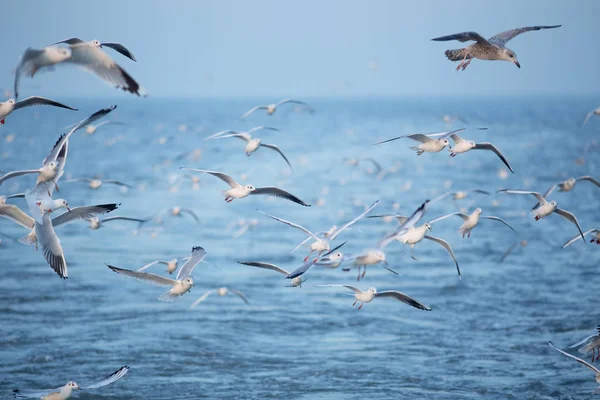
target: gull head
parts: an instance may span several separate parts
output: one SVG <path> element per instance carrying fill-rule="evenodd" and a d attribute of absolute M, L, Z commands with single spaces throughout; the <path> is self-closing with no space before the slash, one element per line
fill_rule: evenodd
<path fill-rule="evenodd" d="M 482 213 L 482 209 L 480 208 L 476 208 L 474 212 L 479 215 L 483 214 Z"/>
<path fill-rule="evenodd" d="M 101 43 L 97 40 L 93 40 L 91 43 L 95 46 L 99 48 L 103 48 L 102 47 Z"/>
<path fill-rule="evenodd" d="M 446 138 L 442 139 L 439 139 L 440 143 L 445 147 L 450 146 L 450 143 L 448 139 Z"/>
<path fill-rule="evenodd" d="M 55 208 L 60 208 L 64 207 L 65 208 L 70 212 L 71 210 L 69 207 L 68 202 L 64 199 L 58 199 L 54 201 L 55 205 Z"/>
<path fill-rule="evenodd" d="M 432 231 L 432 228 L 430 224 L 429 223 L 425 223 L 424 226 L 427 230 Z"/>
<path fill-rule="evenodd" d="M 70 381 L 65 385 L 68 389 L 69 388 L 72 390 L 77 389 L 81 389 L 76 382 L 72 381 Z"/>
<path fill-rule="evenodd" d="M 14 98 L 11 98 L 7 100 L 6 103 L 7 104 L 13 106 L 16 104 L 14 103 L 16 103 Z"/>
<path fill-rule="evenodd" d="M 8 197 L 4 195 L 0 195 L 0 205 L 6 204 L 7 198 Z"/>
<path fill-rule="evenodd" d="M 256 188 L 254 186 L 250 185 L 246 185 L 245 188 L 250 192 L 252 192 L 256 190 Z"/>
<path fill-rule="evenodd" d="M 220 287 L 222 288 L 217 289 L 217 294 L 220 296 L 225 296 L 228 292 L 228 288 L 224 287 Z"/>
<path fill-rule="evenodd" d="M 384 252 L 380 250 L 371 250 L 368 255 L 372 257 L 375 261 L 377 263 L 381 262 L 385 263 L 386 261 L 386 256 Z"/>
<path fill-rule="evenodd" d="M 58 169 L 59 165 L 59 163 L 55 161 L 52 161 L 48 163 L 49 169 L 52 171 L 56 171 Z"/>
<path fill-rule="evenodd" d="M 470 148 L 474 148 L 476 147 L 476 143 L 473 141 L 468 141 L 469 146 Z"/>
<path fill-rule="evenodd" d="M 98 229 L 100 226 L 100 222 L 99 218 L 95 217 L 93 217 L 88 220 L 90 224 L 90 228 L 93 229 Z"/>
<path fill-rule="evenodd" d="M 551 201 L 550 203 L 551 205 L 554 209 L 557 208 L 557 202 L 555 201 Z"/>
<path fill-rule="evenodd" d="M 575 185 L 576 181 L 576 179 L 572 177 L 570 178 L 569 178 L 566 182 L 568 186 L 571 186 Z"/>
<path fill-rule="evenodd" d="M 520 68 L 520 64 L 518 61 L 516 53 L 512 50 L 511 49 L 505 48 L 503 52 L 503 59 L 510 62 L 514 63 L 518 68 Z"/>
<path fill-rule="evenodd" d="M 192 276 L 185 276 L 187 277 L 183 278 L 181 282 L 185 285 L 189 285 L 189 287 L 195 286 L 194 285 L 194 280 Z"/>
<path fill-rule="evenodd" d="M 372 287 L 368 289 L 367 292 L 372 294 L 376 294 L 377 293 L 377 289 L 373 287 Z"/>

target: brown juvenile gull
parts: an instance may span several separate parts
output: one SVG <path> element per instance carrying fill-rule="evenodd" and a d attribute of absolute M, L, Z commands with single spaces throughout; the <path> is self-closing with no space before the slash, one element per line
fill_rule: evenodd
<path fill-rule="evenodd" d="M 462 49 L 446 50 L 445 55 L 451 61 L 461 61 L 456 70 L 465 70 L 473 58 L 484 60 L 502 60 L 512 62 L 520 69 L 520 64 L 514 51 L 504 46 L 507 42 L 522 33 L 535 30 L 557 28 L 562 25 L 555 25 L 553 26 L 534 26 L 514 29 L 500 33 L 487 40 L 477 33 L 472 31 L 459 33 L 432 39 L 434 41 L 444 41 L 457 40 L 461 42 L 473 41 L 477 42 Z"/>

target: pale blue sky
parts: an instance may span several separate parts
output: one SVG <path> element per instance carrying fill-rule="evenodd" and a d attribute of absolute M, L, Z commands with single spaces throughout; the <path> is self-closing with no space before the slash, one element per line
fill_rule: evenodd
<path fill-rule="evenodd" d="M 12 87 L 14 67 L 26 46 L 39 47 L 70 37 L 121 42 L 136 55 L 138 62 L 134 63 L 110 50 L 110 54 L 147 89 L 151 96 L 219 97 L 354 96 L 377 95 L 393 96 L 422 95 L 581 93 L 592 94 L 598 91 L 600 65 L 599 48 L 595 42 L 600 35 L 600 0 L 575 1 L 446 1 L 323 1 L 232 0 L 216 1 L 105 0 L 98 2 L 71 0 L 42 1 L 4 0 L 3 15 L 3 54 L 0 60 L 0 87 Z M 508 44 L 518 55 L 522 68 L 503 62 L 474 61 L 465 72 L 455 72 L 455 64 L 444 59 L 444 49 L 462 47 L 458 42 L 437 43 L 429 40 L 434 37 L 469 30 L 479 31 L 485 38 L 517 26 L 564 24 L 560 29 L 525 33 Z M 23 81 L 22 95 L 83 96 L 124 96 L 87 73 L 70 66 Z M 373 61 L 379 67 L 375 70 L 369 67 Z"/>

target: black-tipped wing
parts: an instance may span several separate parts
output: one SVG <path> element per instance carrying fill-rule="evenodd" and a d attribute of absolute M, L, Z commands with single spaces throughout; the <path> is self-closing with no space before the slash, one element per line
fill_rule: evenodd
<path fill-rule="evenodd" d="M 556 208 L 554 212 L 568 220 L 574 224 L 575 224 L 580 233 L 582 239 L 585 241 L 584 235 L 581 228 L 575 215 L 565 210 L 558 208 Z"/>
<path fill-rule="evenodd" d="M 514 29 L 500 33 L 490 38 L 489 42 L 503 47 L 506 43 L 515 37 L 521 34 L 526 32 L 539 30 L 544 29 L 551 29 L 560 27 L 563 25 L 555 25 L 553 26 L 535 26 L 519 28 Z"/>
<path fill-rule="evenodd" d="M 199 246 L 197 246 L 192 248 L 191 256 L 183 266 L 179 270 L 176 279 L 179 280 L 191 275 L 196 265 L 205 257 L 206 253 L 205 249 Z"/>
<path fill-rule="evenodd" d="M 52 268 L 61 278 L 66 279 L 68 278 L 68 272 L 67 265 L 62 248 L 60 244 L 60 241 L 53 228 L 53 226 L 48 213 L 45 213 L 43 217 L 43 225 L 36 222 L 35 226 L 37 239 L 42 251 L 43 255 L 47 262 Z"/>
<path fill-rule="evenodd" d="M 500 218 L 495 216 L 484 216 L 481 218 L 497 221 L 502 223 L 509 228 L 514 232 L 517 233 L 515 229 L 510 226 L 507 222 Z"/>
<path fill-rule="evenodd" d="M 272 270 L 287 276 L 287 275 L 291 274 L 289 272 L 273 264 L 261 262 L 239 261 L 237 262 L 240 264 L 259 268 Z"/>
<path fill-rule="evenodd" d="M 459 265 L 457 261 L 454 253 L 453 250 L 449 244 L 449 243 L 444 240 L 443 239 L 427 235 L 425 235 L 424 238 L 435 242 L 439 244 L 446 249 L 453 259 L 454 260 L 458 275 L 461 276 Z"/>
<path fill-rule="evenodd" d="M 384 292 L 379 292 L 375 294 L 376 297 L 391 298 L 402 302 L 418 309 L 428 311 L 432 311 L 432 308 L 418 301 L 403 293 L 396 291 L 382 291 Z"/>
<path fill-rule="evenodd" d="M 68 38 L 70 39 L 63 40 L 52 44 L 52 45 L 63 44 L 73 45 L 76 44 L 83 43 L 83 40 L 82 40 L 78 38 Z"/>
<path fill-rule="evenodd" d="M 119 380 L 125 376 L 129 371 L 129 367 L 126 365 L 116 371 L 97 382 L 93 384 L 79 387 L 83 390 L 96 389 L 105 386 L 109 385 Z"/>
<path fill-rule="evenodd" d="M 70 212 L 66 212 L 57 217 L 52 220 L 52 225 L 57 226 L 61 225 L 78 220 L 83 219 L 87 220 L 96 216 L 104 214 L 112 211 L 118 208 L 119 204 L 113 203 L 109 204 L 106 204 L 90 206 L 85 206 L 72 208 Z"/>
<path fill-rule="evenodd" d="M 137 62 L 137 61 L 134 55 L 124 46 L 118 43 L 114 43 L 108 42 L 106 43 L 101 43 L 102 46 L 109 47 L 123 55 L 129 58 L 135 62 Z"/>
<path fill-rule="evenodd" d="M 175 285 L 178 281 L 172 279 L 161 276 L 155 274 L 136 271 L 125 269 L 120 268 L 106 264 L 110 269 L 119 274 L 134 278 L 138 280 L 146 282 L 154 285 L 161 286 L 171 286 Z"/>
<path fill-rule="evenodd" d="M 261 143 L 260 145 L 261 147 L 265 147 L 273 150 L 277 152 L 278 152 L 288 165 L 293 172 L 293 166 L 292 168 L 291 164 L 287 158 L 283 153 L 279 147 L 275 145 L 271 144 L 265 144 Z"/>
<path fill-rule="evenodd" d="M 38 106 L 47 105 L 62 108 L 68 109 L 73 111 L 77 111 L 79 110 L 47 98 L 36 96 L 32 96 L 15 103 L 14 110 L 26 107 L 33 106 Z"/>
<path fill-rule="evenodd" d="M 276 187 L 264 187 L 260 188 L 257 188 L 249 194 L 256 195 L 267 195 L 286 199 L 306 207 L 310 207 L 310 205 L 306 203 L 297 197 L 288 192 Z"/>
<path fill-rule="evenodd" d="M 506 159 L 502 154 L 492 143 L 487 142 L 483 142 L 481 143 L 477 143 L 473 149 L 478 150 L 488 150 L 492 151 L 496 154 L 512 173 L 514 173 L 514 171 L 511 167 Z"/>
<path fill-rule="evenodd" d="M 573 243 L 580 239 L 582 239 L 582 236 L 580 235 L 576 235 L 564 244 L 561 248 L 565 248 L 569 246 Z M 598 232 L 599 231 L 595 229 L 591 229 L 583 233 L 583 235 L 584 237 L 590 234 L 590 233 L 594 233 L 594 234 Z"/>

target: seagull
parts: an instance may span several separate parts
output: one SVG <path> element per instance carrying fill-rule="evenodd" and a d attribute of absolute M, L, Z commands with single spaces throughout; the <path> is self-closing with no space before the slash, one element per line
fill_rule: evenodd
<path fill-rule="evenodd" d="M 582 176 L 578 178 L 572 177 L 560 183 L 555 184 L 548 189 L 543 195 L 544 198 L 546 198 L 558 187 L 559 192 L 568 192 L 574 189 L 575 185 L 578 181 L 588 181 L 592 183 L 598 187 L 600 187 L 600 181 L 590 176 Z M 534 209 L 540 206 L 539 202 L 532 208 Z"/>
<path fill-rule="evenodd" d="M 290 276 L 290 273 L 284 269 L 277 266 L 278 265 L 262 262 L 242 261 L 238 261 L 239 264 L 260 268 L 265 269 L 272 270 L 284 275 L 287 277 Z M 304 281 L 301 274 L 298 277 L 292 278 L 290 283 L 287 287 L 301 287 Z"/>
<path fill-rule="evenodd" d="M 234 132 L 230 134 L 225 134 L 223 133 L 217 136 L 220 132 L 204 140 L 214 139 L 218 139 L 229 138 L 233 137 L 241 139 L 246 142 L 245 151 L 248 158 L 250 155 L 261 147 L 268 148 L 278 152 L 292 170 L 293 172 L 293 169 L 289 161 L 279 147 L 275 145 L 262 143 L 261 139 L 252 139 L 250 133 L 243 132 L 227 131 L 222 131 L 225 132 Z M 260 127 L 258 128 L 275 130 L 277 129 L 264 127 Z"/>
<path fill-rule="evenodd" d="M 303 265 L 293 271 L 286 276 L 286 279 L 294 279 L 302 275 L 312 268 L 312 266 L 320 262 L 334 253 L 341 256 L 341 253 L 335 253 L 348 242 L 344 242 L 342 243 L 326 253 L 321 257 L 317 257 L 316 259 L 307 261 L 306 259 Z M 330 266 L 336 263 L 338 264 L 332 268 L 337 268 L 343 260 L 335 261 L 331 261 L 335 259 L 330 259 L 319 265 Z M 337 259 L 337 255 L 333 258 Z M 350 259 L 350 257 L 346 257 L 346 259 Z"/>
<path fill-rule="evenodd" d="M 304 206 L 309 207 L 311 206 L 305 203 L 297 197 L 277 187 L 268 187 L 256 188 L 251 185 L 247 185 L 243 186 L 238 183 L 229 176 L 220 172 L 199 169 L 184 167 L 180 167 L 180 169 L 211 174 L 216 177 L 227 183 L 232 188 L 223 192 L 226 202 L 230 202 L 236 199 L 246 198 L 249 195 L 258 195 L 260 194 L 283 198 Z"/>
<path fill-rule="evenodd" d="M 104 184 L 112 184 L 120 186 L 125 188 L 132 189 L 132 186 L 117 180 L 107 179 L 109 180 L 102 180 L 95 178 L 90 178 L 83 177 L 71 179 L 67 182 L 88 182 L 90 189 L 96 189 L 100 188 Z"/>
<path fill-rule="evenodd" d="M 412 255 L 414 246 L 419 243 L 424 239 L 432 241 L 442 246 L 451 256 L 455 263 L 459 278 L 461 277 L 460 269 L 452 248 L 448 242 L 440 238 L 428 235 L 427 236 L 427 231 L 432 231 L 431 222 L 429 222 L 417 227 L 412 227 L 408 228 L 408 231 L 396 237 L 396 240 L 404 244 L 410 245 L 411 251 L 411 257 L 416 260 L 416 258 Z M 408 218 L 403 216 L 397 216 L 397 218 L 402 225 Z"/>
<path fill-rule="evenodd" d="M 524 249 L 528 244 L 529 242 L 526 240 L 520 240 L 509 247 L 503 254 L 499 262 L 503 263 L 510 254 L 519 246 Z M 576 237 L 579 238 L 579 236 Z"/>
<path fill-rule="evenodd" d="M 20 77 L 23 74 L 32 78 L 40 68 L 47 68 L 49 69 L 56 64 L 63 62 L 72 56 L 70 49 L 63 48 L 55 46 L 49 46 L 42 49 L 27 48 L 21 57 L 15 73 L 14 92 L 16 98 L 18 98 L 19 93 L 18 88 Z"/>
<path fill-rule="evenodd" d="M 592 115 L 599 116 L 600 114 L 600 107 L 597 108 L 591 111 L 587 114 L 583 124 L 584 126 L 587 124 L 589 120 Z"/>
<path fill-rule="evenodd" d="M 62 52 L 62 60 L 55 62 L 47 62 L 48 57 L 44 55 L 48 48 L 41 50 L 28 49 L 23 56 L 16 70 L 15 85 L 15 93 L 18 93 L 18 81 L 21 74 L 25 74 L 33 77 L 36 71 L 41 68 L 61 63 L 73 63 L 95 74 L 100 78 L 116 88 L 126 91 L 139 96 L 146 96 L 144 89 L 121 67 L 109 56 L 101 50 L 104 47 L 108 47 L 135 61 L 135 57 L 123 45 L 116 43 L 101 43 L 97 40 L 85 42 L 77 38 L 72 38 L 52 44 L 52 45 L 67 44 L 69 56 Z"/>
<path fill-rule="evenodd" d="M 600 230 L 596 229 L 591 229 L 583 233 L 584 237 L 590 234 L 592 234 L 595 236 L 589 241 L 592 243 L 600 244 Z M 582 238 L 582 236 L 580 235 L 576 235 L 564 244 L 561 248 L 564 248 L 569 246 L 576 241 Z"/>
<path fill-rule="evenodd" d="M 354 307 L 358 301 L 360 304 L 357 310 L 359 310 L 363 307 L 364 303 L 368 303 L 372 301 L 376 298 L 391 298 L 402 302 L 418 309 L 431 312 L 432 308 L 401 292 L 397 291 L 386 291 L 378 292 L 376 288 L 373 287 L 364 292 L 357 288 L 349 285 L 317 285 L 323 287 L 344 287 L 354 292 L 355 301 L 353 304 Z"/>
<path fill-rule="evenodd" d="M 595 376 L 596 382 L 600 384 L 600 370 L 589 363 L 578 357 L 568 353 L 560 349 L 553 345 L 551 341 L 547 343 L 555 350 L 565 355 L 566 356 L 575 360 L 579 363 L 587 367 L 592 370 L 595 374 Z M 600 386 L 596 391 L 597 393 L 600 389 Z"/>
<path fill-rule="evenodd" d="M 594 335 L 589 336 L 577 343 L 573 345 L 569 346 L 569 348 L 573 348 L 577 347 L 578 352 L 585 355 L 591 352 L 592 354 L 592 358 L 591 362 L 600 361 L 600 325 L 596 327 L 598 333 Z M 598 350 L 598 354 L 596 356 L 596 350 Z"/>
<path fill-rule="evenodd" d="M 425 202 L 420 205 L 410 217 L 405 219 L 405 217 L 401 215 L 401 223 L 399 227 L 392 233 L 387 235 L 383 238 L 377 243 L 377 248 L 384 249 L 388 244 L 397 239 L 397 237 L 401 236 L 408 232 L 410 228 L 414 227 L 423 217 L 426 211 L 427 206 L 430 202 L 430 200 L 426 200 Z M 375 217 L 382 217 L 380 216 L 372 216 Z"/>
<path fill-rule="evenodd" d="M 247 131 L 242 132 L 242 131 L 229 130 L 225 130 L 217 132 L 211 135 L 204 139 L 204 141 L 214 139 L 222 135 L 227 134 L 240 134 L 244 133 L 250 135 L 255 132 L 262 130 L 276 131 L 279 132 L 279 129 L 271 127 L 263 126 L 257 126 L 252 128 Z M 254 151 L 257 149 L 253 150 Z"/>
<path fill-rule="evenodd" d="M 68 203 L 65 199 L 52 199 L 45 190 L 36 189 L 32 190 L 27 189 L 25 192 L 25 198 L 29 207 L 30 213 L 37 223 L 42 224 L 44 215 L 51 213 L 54 211 L 63 207 L 70 211 Z"/>
<path fill-rule="evenodd" d="M 43 161 L 41 169 L 31 170 L 25 170 L 9 172 L 0 178 L 0 185 L 7 180 L 21 175 L 37 173 L 38 177 L 36 183 L 36 187 L 42 183 L 53 182 L 54 186 L 51 188 L 47 188 L 49 196 L 54 188 L 58 189 L 57 184 L 58 179 L 63 175 L 68 149 L 68 140 L 71 135 L 78 130 L 101 118 L 114 110 L 116 106 L 111 107 L 100 110 L 81 121 L 66 134 L 61 135 L 53 147 L 49 154 Z"/>
<path fill-rule="evenodd" d="M 437 222 L 452 216 L 458 216 L 462 218 L 464 222 L 461 226 L 458 231 L 462 236 L 464 238 L 466 234 L 469 239 L 472 231 L 478 224 L 480 219 L 481 218 L 497 221 L 502 223 L 516 233 L 516 231 L 506 222 L 502 219 L 498 217 L 494 216 L 481 216 L 483 212 L 481 208 L 476 208 L 473 213 L 469 215 L 459 212 L 449 214 L 442 216 L 430 221 L 430 224 Z"/>
<path fill-rule="evenodd" d="M 321 238 L 307 229 L 299 225 L 265 213 L 261 211 L 258 212 L 275 220 L 302 231 L 316 240 L 310 244 L 310 253 L 304 258 L 305 263 L 313 252 L 318 252 L 317 259 L 324 251 L 330 251 L 331 247 L 330 243 L 344 230 L 357 222 L 365 216 L 379 204 L 379 199 L 373 203 L 373 204 L 357 217 L 345 224 L 339 228 L 335 229 L 335 231 L 324 238 Z"/>
<path fill-rule="evenodd" d="M 451 157 L 455 157 L 458 154 L 467 152 L 471 150 L 486 150 L 493 151 L 502 161 L 513 174 L 515 172 L 511 167 L 506 159 L 501 153 L 493 144 L 489 142 L 484 142 L 478 143 L 469 140 L 465 140 L 455 133 L 450 135 L 454 142 L 454 146 L 449 149 Z"/>
<path fill-rule="evenodd" d="M 72 208 L 69 212 L 64 213 L 52 219 L 52 225 L 57 226 L 69 223 L 78 220 L 84 220 L 92 217 L 110 212 L 118 208 L 119 204 L 112 203 L 110 204 L 103 204 L 91 206 L 85 206 Z M 9 219 L 23 227 L 32 230 L 29 234 L 18 240 L 20 243 L 28 245 L 37 245 L 37 237 L 35 227 L 35 220 L 24 212 L 17 206 L 10 204 L 0 204 L 0 216 Z"/>
<path fill-rule="evenodd" d="M 111 124 L 114 125 L 124 126 L 125 124 L 121 122 L 116 121 L 112 121 L 108 120 L 110 121 L 104 121 L 99 123 L 95 125 L 90 125 L 86 127 L 86 132 L 89 136 L 95 133 L 97 129 L 103 126 Z"/>
<path fill-rule="evenodd" d="M 158 297 L 160 301 L 171 302 L 189 291 L 194 284 L 194 280 L 191 275 L 194 268 L 206 255 L 206 251 L 201 247 L 197 246 L 192 248 L 192 252 L 190 258 L 179 270 L 175 280 L 150 273 L 118 268 L 107 264 L 110 269 L 117 273 L 156 285 L 163 286 L 171 286 L 170 290 L 164 294 Z"/>
<path fill-rule="evenodd" d="M 195 308 L 198 304 L 206 299 L 209 295 L 213 294 L 217 294 L 220 296 L 224 296 L 231 292 L 239 297 L 247 304 L 249 304 L 247 299 L 242 292 L 238 291 L 238 290 L 225 287 L 222 287 L 214 290 L 210 290 L 206 292 L 193 303 L 189 308 Z"/>
<path fill-rule="evenodd" d="M 156 264 L 163 264 L 167 266 L 167 271 L 170 275 L 171 274 L 176 270 L 180 261 L 185 261 L 189 260 L 190 257 L 185 257 L 180 259 L 174 258 L 168 261 L 162 261 L 160 260 L 154 261 L 145 265 L 137 270 L 139 272 L 143 271 Z"/>
<path fill-rule="evenodd" d="M 78 111 L 78 109 L 74 108 L 68 106 L 50 99 L 44 98 L 45 97 L 32 96 L 20 101 L 16 101 L 15 99 L 11 98 L 4 102 L 0 102 L 0 124 L 3 125 L 5 124 L 5 118 L 12 113 L 12 112 L 25 107 L 47 105 L 62 108 L 68 109 L 74 111 Z"/>
<path fill-rule="evenodd" d="M 101 220 L 97 217 L 87 218 L 89 222 L 89 228 L 95 230 L 100 228 L 104 223 L 117 220 L 123 221 L 127 221 L 138 222 L 139 224 L 138 226 L 148 221 L 147 219 L 141 219 L 128 217 L 116 216 L 105 218 Z"/>
<path fill-rule="evenodd" d="M 381 249 L 369 249 L 371 250 L 366 250 L 360 254 L 354 255 L 345 255 L 345 260 L 352 260 L 352 266 L 358 268 L 357 282 L 365 276 L 368 265 L 382 265 L 387 270 L 396 275 L 400 275 L 397 272 L 389 268 L 388 269 L 388 265 L 385 252 Z M 342 269 L 343 271 L 348 272 L 351 268 L 347 267 Z M 361 275 L 361 267 L 364 269 Z"/>
<path fill-rule="evenodd" d="M 471 190 L 457 191 L 453 191 L 445 193 L 436 198 L 434 201 L 440 200 L 448 196 L 452 196 L 452 199 L 456 201 L 456 200 L 460 200 L 464 199 L 468 197 L 469 193 L 475 193 L 487 195 L 491 195 L 492 194 L 488 192 L 480 189 L 469 189 Z"/>
<path fill-rule="evenodd" d="M 555 213 L 563 217 L 577 226 L 582 239 L 585 241 L 584 235 L 578 222 L 574 214 L 562 209 L 558 208 L 556 201 L 548 202 L 540 193 L 522 190 L 502 189 L 498 193 L 518 194 L 525 195 L 534 195 L 540 204 L 540 207 L 533 211 L 536 221 L 546 217 L 553 213 Z"/>
<path fill-rule="evenodd" d="M 256 106 L 252 108 L 240 117 L 244 119 L 256 111 L 262 109 L 266 110 L 266 111 L 269 116 L 273 115 L 276 111 L 277 107 L 287 103 L 299 104 L 307 107 L 307 108 L 310 113 L 314 113 L 313 109 L 305 103 L 300 101 L 289 99 L 285 99 L 278 102 L 278 103 L 266 105 Z"/>
<path fill-rule="evenodd" d="M 445 55 L 451 61 L 461 61 L 456 70 L 465 70 L 473 58 L 484 60 L 502 60 L 514 63 L 520 69 L 520 64 L 514 51 L 505 47 L 506 43 L 515 37 L 523 33 L 536 30 L 557 28 L 562 25 L 555 25 L 551 26 L 538 26 L 526 27 L 514 29 L 500 33 L 487 40 L 475 32 L 464 32 L 432 39 L 434 41 L 446 41 L 457 40 L 461 42 L 473 41 L 477 42 L 462 49 L 446 50 Z"/>
<path fill-rule="evenodd" d="M 420 134 L 421 133 L 404 135 L 382 141 L 374 144 L 377 145 L 393 141 L 404 138 L 408 138 L 420 142 L 421 144 L 410 148 L 418 153 L 416 155 L 420 155 L 426 152 L 439 152 L 451 144 L 448 139 L 451 135 L 466 130 L 466 128 L 456 130 L 438 133 Z"/>
<path fill-rule="evenodd" d="M 200 224 L 200 220 L 196 213 L 192 210 L 188 208 L 183 208 L 179 206 L 176 206 L 172 208 L 164 211 L 158 216 L 158 221 L 162 222 L 162 220 L 161 215 L 167 212 L 171 215 L 177 217 L 182 217 L 184 213 L 185 214 L 188 214 L 194 219 L 196 223 Z"/>
<path fill-rule="evenodd" d="M 23 392 L 18 389 L 14 389 L 14 397 L 23 399 L 28 398 L 37 398 L 43 400 L 65 400 L 69 398 L 74 390 L 88 390 L 97 389 L 111 384 L 116 382 L 122 378 L 128 373 L 130 368 L 126 365 L 97 382 L 86 386 L 79 386 L 76 382 L 72 381 L 69 382 L 63 386 L 58 388 L 34 392 L 33 391 L 27 392 L 28 391 Z"/>

